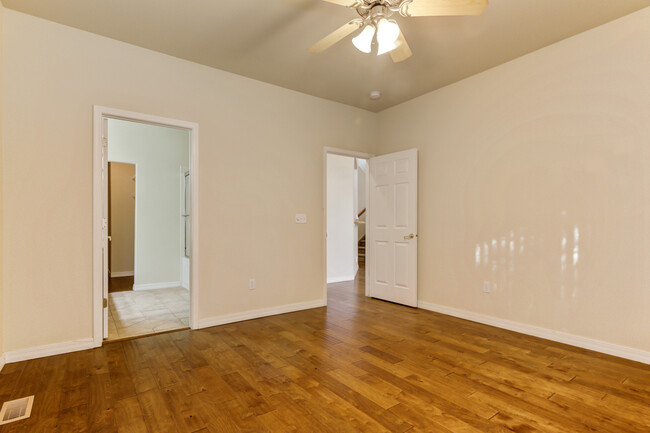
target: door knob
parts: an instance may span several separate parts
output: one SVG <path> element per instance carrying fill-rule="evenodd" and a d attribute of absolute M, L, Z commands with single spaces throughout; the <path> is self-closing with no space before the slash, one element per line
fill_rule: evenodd
<path fill-rule="evenodd" d="M 107 239 L 109 242 L 112 241 L 112 237 L 111 236 L 107 236 Z"/>
<path fill-rule="evenodd" d="M 404 239 L 407 240 L 412 239 L 416 237 L 416 235 L 412 233 L 411 233 L 408 235 L 404 236 Z"/>

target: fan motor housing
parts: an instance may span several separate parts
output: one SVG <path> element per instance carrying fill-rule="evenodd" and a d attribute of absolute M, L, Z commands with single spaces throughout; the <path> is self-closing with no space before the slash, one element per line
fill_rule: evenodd
<path fill-rule="evenodd" d="M 358 0 L 355 4 L 349 7 L 356 9 L 360 16 L 364 17 L 364 20 L 369 18 L 375 21 L 377 21 L 382 18 L 388 18 L 396 12 L 398 12 L 404 16 L 406 16 L 404 12 L 406 7 L 412 0 Z"/>

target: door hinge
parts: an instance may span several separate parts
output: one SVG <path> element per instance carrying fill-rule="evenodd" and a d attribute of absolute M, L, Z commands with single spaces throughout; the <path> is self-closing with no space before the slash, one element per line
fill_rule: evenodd
<path fill-rule="evenodd" d="M 107 298 L 103 298 L 103 308 L 107 308 L 108 306 L 108 300 Z"/>

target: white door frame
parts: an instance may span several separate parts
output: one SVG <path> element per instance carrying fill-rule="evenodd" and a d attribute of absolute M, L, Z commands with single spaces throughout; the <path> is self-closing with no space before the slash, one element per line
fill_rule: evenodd
<path fill-rule="evenodd" d="M 323 249 L 323 297 L 324 305 L 327 305 L 327 172 L 327 155 L 330 154 L 345 156 L 364 159 L 370 159 L 376 155 L 332 147 L 324 147 L 323 160 L 323 231 L 322 235 Z M 368 266 L 365 267 L 366 281 L 368 276 Z M 368 296 L 368 290 L 366 286 L 365 296 Z M 365 248 L 369 248 L 367 244 Z"/>
<path fill-rule="evenodd" d="M 102 140 L 103 118 L 117 119 L 188 130 L 190 134 L 190 180 L 191 184 L 190 241 L 190 329 L 198 329 L 199 275 L 198 263 L 199 227 L 198 211 L 199 207 L 198 194 L 199 177 L 198 138 L 199 127 L 197 123 L 178 120 L 94 105 L 93 110 L 93 278 L 93 337 L 94 347 L 100 347 L 103 343 L 103 304 L 102 269 L 103 265 L 102 256 L 102 216 L 104 191 L 102 189 Z"/>

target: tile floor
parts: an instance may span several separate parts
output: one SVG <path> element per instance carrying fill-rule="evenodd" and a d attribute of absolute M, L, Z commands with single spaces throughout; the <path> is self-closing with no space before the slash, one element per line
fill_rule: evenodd
<path fill-rule="evenodd" d="M 189 290 L 179 287 L 173 288 L 109 293 L 109 316 L 108 320 L 109 324 L 108 340 L 118 339 L 170 330 L 185 328 L 189 327 L 189 313 L 190 303 Z"/>

